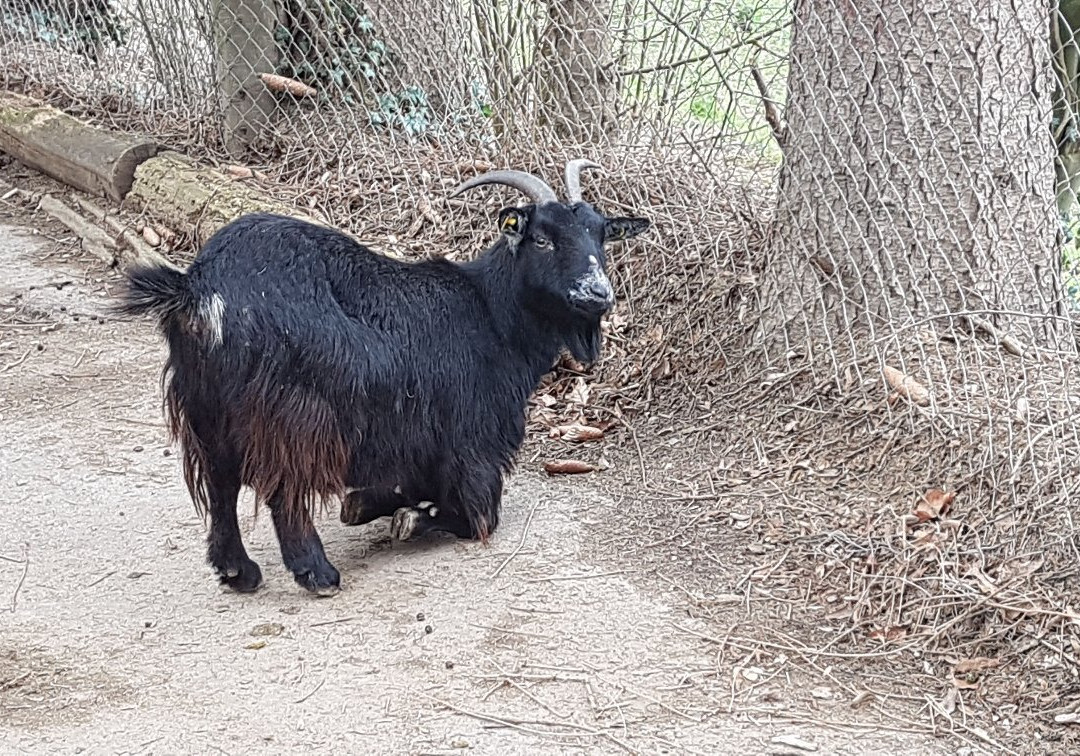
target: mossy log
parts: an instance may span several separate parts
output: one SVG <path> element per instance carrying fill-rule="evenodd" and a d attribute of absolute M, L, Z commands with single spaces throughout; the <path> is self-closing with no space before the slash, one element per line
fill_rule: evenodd
<path fill-rule="evenodd" d="M 148 138 L 103 130 L 25 96 L 3 91 L 0 95 L 0 151 L 7 153 L 25 165 L 79 190 L 95 196 L 101 196 L 120 202 L 131 188 L 136 167 L 158 152 L 158 145 Z"/>
<path fill-rule="evenodd" d="M 130 201 L 145 209 L 161 221 L 179 231 L 193 231 L 197 243 L 201 246 L 220 228 L 240 216 L 255 212 L 270 212 L 302 219 L 322 225 L 326 224 L 286 204 L 268 197 L 262 193 L 214 169 L 201 165 L 178 153 L 164 151 L 140 165 L 135 172 L 135 179 L 129 195 Z"/>

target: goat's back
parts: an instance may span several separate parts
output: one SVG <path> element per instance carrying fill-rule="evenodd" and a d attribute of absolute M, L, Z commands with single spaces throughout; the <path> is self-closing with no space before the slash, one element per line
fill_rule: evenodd
<path fill-rule="evenodd" d="M 221 418 L 231 450 L 246 461 L 248 484 L 270 490 L 287 476 L 327 496 L 346 485 L 395 485 L 403 477 L 442 474 L 445 467 L 492 461 L 507 469 L 524 433 L 524 406 L 532 387 L 528 369 L 498 337 L 479 290 L 461 269 L 442 260 L 408 264 L 377 254 L 335 230 L 279 216 L 249 215 L 224 228 L 209 241 L 187 274 L 195 328 L 174 330 L 170 337 L 174 386 L 187 414 Z"/>

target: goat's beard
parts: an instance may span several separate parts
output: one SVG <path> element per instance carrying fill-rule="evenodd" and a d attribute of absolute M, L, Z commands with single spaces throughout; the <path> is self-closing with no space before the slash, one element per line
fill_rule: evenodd
<path fill-rule="evenodd" d="M 600 318 L 594 319 L 575 319 L 568 332 L 565 345 L 575 359 L 586 366 L 593 363 L 599 358 L 602 345 L 602 337 L 600 323 Z"/>

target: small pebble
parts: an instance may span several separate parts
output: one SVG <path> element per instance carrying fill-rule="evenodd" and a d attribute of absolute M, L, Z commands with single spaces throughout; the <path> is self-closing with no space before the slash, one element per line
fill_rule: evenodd
<path fill-rule="evenodd" d="M 454 668 L 454 662 L 452 661 L 446 661 L 445 664 L 446 669 L 450 670 Z"/>
<path fill-rule="evenodd" d="M 144 448 L 144 447 L 140 445 L 136 445 L 138 446 L 133 447 L 133 452 L 142 452 Z"/>

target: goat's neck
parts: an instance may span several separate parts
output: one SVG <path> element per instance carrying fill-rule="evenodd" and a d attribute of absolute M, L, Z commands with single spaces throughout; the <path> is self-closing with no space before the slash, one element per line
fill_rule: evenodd
<path fill-rule="evenodd" d="M 516 356 L 520 357 L 535 383 L 550 370 L 561 349 L 561 337 L 553 328 L 553 324 L 544 321 L 528 305 L 524 298 L 517 268 L 509 257 L 512 253 L 503 239 L 479 257 L 463 265 L 463 269 L 475 283 L 481 293 L 492 316 L 492 324 L 498 334 Z"/>

